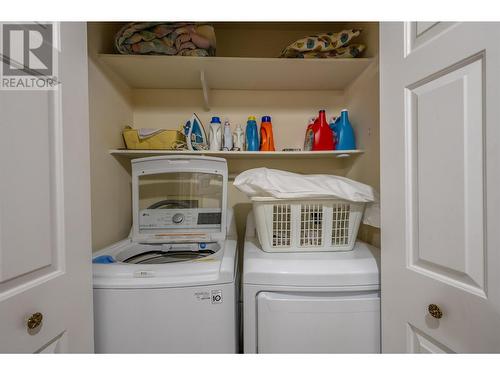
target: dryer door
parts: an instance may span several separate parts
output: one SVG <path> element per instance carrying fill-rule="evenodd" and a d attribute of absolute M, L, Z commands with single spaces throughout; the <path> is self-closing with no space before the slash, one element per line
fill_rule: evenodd
<path fill-rule="evenodd" d="M 257 349 L 259 353 L 380 353 L 380 299 L 379 292 L 311 292 L 307 293 L 285 292 L 262 292 L 257 295 Z"/>

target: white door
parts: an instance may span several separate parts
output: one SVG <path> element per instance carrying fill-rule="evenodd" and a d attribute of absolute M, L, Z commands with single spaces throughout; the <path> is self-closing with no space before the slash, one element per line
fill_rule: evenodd
<path fill-rule="evenodd" d="M 500 42 L 500 23 L 456 23 L 410 22 L 406 23 L 382 23 L 380 36 L 381 86 L 381 114 L 382 284 L 382 351 L 387 352 L 500 352 Z"/>
<path fill-rule="evenodd" d="M 91 278 L 89 143 L 87 77 L 86 29 L 84 23 L 53 24 L 54 47 L 60 49 L 57 76 L 61 84 L 56 91 L 0 90 L 0 327 L 0 352 L 93 352 L 93 340 Z"/>

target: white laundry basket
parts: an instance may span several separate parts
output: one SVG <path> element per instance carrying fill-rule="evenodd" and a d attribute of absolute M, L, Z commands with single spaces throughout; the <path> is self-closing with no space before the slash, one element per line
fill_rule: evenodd
<path fill-rule="evenodd" d="M 320 251 L 348 251 L 353 249 L 365 205 L 363 202 L 352 202 L 344 200 L 323 198 L 319 199 L 279 199 L 271 197 L 252 197 L 253 209 L 258 237 L 263 250 L 267 252 L 297 252 Z"/>

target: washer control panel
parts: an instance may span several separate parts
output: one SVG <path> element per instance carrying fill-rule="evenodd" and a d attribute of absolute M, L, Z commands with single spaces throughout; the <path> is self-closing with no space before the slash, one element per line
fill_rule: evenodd
<path fill-rule="evenodd" d="M 221 209 L 196 208 L 198 209 L 144 209 L 139 212 L 139 228 L 144 230 L 151 229 L 191 229 L 219 228 L 221 224 Z"/>

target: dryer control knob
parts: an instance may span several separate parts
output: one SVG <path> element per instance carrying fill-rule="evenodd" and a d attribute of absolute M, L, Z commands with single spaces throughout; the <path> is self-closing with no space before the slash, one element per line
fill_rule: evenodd
<path fill-rule="evenodd" d="M 172 218 L 173 223 L 178 224 L 182 223 L 182 222 L 184 219 L 184 215 L 181 213 L 176 213 Z"/>

